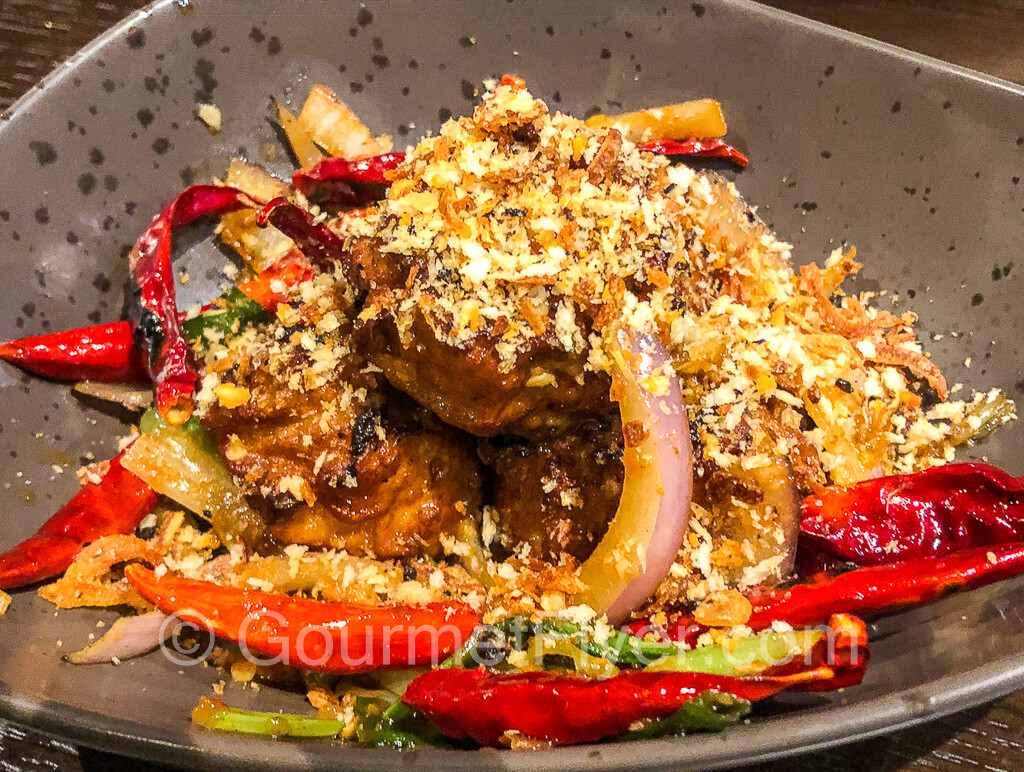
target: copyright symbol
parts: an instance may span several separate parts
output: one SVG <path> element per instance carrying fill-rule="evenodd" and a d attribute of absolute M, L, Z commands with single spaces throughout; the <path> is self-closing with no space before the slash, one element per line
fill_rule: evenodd
<path fill-rule="evenodd" d="M 212 627 L 202 615 L 187 609 L 190 619 L 186 620 L 177 612 L 166 617 L 160 628 L 160 648 L 164 655 L 174 664 L 181 667 L 199 664 L 211 654 L 216 644 Z"/>

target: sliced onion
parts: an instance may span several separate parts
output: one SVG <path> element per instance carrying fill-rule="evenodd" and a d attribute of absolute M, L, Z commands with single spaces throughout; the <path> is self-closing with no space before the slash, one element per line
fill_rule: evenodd
<path fill-rule="evenodd" d="M 174 631 L 174 625 L 165 624 L 167 616 L 157 610 L 140 615 L 119 618 L 101 638 L 83 649 L 67 656 L 67 661 L 77 664 L 109 663 L 113 660 L 122 661 L 148 653 L 159 646 Z"/>
<path fill-rule="evenodd" d="M 80 381 L 72 388 L 75 392 L 86 396 L 118 404 L 130 410 L 137 411 L 144 410 L 153 404 L 154 395 L 152 388 L 144 385 L 136 384 L 107 383 L 91 381 Z"/>
<path fill-rule="evenodd" d="M 616 363 L 612 395 L 619 403 L 626 442 L 623 459 L 625 474 L 620 504 L 603 539 L 579 571 L 583 589 L 577 600 L 607 615 L 612 625 L 621 623 L 652 594 L 670 570 L 687 530 L 692 484 L 693 464 L 688 425 L 679 382 L 667 352 L 655 335 L 620 330 L 617 335 L 618 349 L 612 352 Z"/>

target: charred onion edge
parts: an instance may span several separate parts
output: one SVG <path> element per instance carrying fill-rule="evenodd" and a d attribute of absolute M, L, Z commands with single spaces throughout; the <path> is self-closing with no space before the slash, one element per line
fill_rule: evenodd
<path fill-rule="evenodd" d="M 693 460 L 687 419 L 680 384 L 667 351 L 656 335 L 622 329 L 613 333 L 612 357 L 615 363 L 613 396 L 619 403 L 623 426 L 643 426 L 639 442 L 626 442 L 623 458 L 625 476 L 619 506 L 602 541 L 581 567 L 579 575 L 583 588 L 577 600 L 606 615 L 611 624 L 620 624 L 649 597 L 668 574 L 687 531 L 692 486 Z"/>

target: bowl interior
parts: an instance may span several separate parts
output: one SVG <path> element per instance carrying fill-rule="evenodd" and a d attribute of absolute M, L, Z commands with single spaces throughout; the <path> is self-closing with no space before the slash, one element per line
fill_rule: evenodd
<path fill-rule="evenodd" d="M 237 154 L 284 173 L 290 168 L 267 112 L 269 96 L 298 104 L 315 81 L 331 85 L 373 129 L 391 133 L 399 147 L 472 108 L 483 79 L 514 71 L 554 108 L 577 114 L 631 109 L 711 95 L 723 102 L 732 141 L 752 159 L 742 173 L 725 170 L 781 237 L 795 244 L 798 262 L 823 259 L 836 245 L 855 244 L 866 266 L 855 288 L 883 291 L 882 307 L 918 313 L 924 340 L 951 382 L 970 389 L 1023 391 L 1018 332 L 1024 321 L 1017 253 L 1024 236 L 1020 89 L 746 3 L 591 2 L 585 5 L 534 2 L 324 3 L 310 1 L 185 4 L 164 0 L 91 45 L 15 108 L 0 129 L 0 150 L 10 184 L 0 190 L 0 240 L 5 280 L 0 292 L 0 339 L 118 318 L 123 308 L 127 248 L 159 206 L 188 182 L 214 179 Z M 612 744 L 528 755 L 416 752 L 401 759 L 412 767 L 563 769 L 621 767 L 708 768 L 848 739 L 981 701 L 1017 686 L 1024 672 L 1021 582 L 1008 582 L 884 620 L 876 626 L 873 664 L 865 684 L 836 695 L 782 698 L 774 715 L 718 736 L 656 741 L 643 746 Z M 303 768 L 320 764 L 374 769 L 388 763 L 381 752 L 334 747 L 326 743 L 273 743 L 204 733 L 189 726 L 188 710 L 223 675 L 205 667 L 178 668 L 156 654 L 124 665 L 75 668 L 60 661 L 61 653 L 79 648 L 112 613 L 84 610 L 57 613 L 30 592 L 18 594 L 0 634 L 0 711 L 20 720 L 124 752 L 212 767 L 227 758 L 266 768 Z M 75 489 L 74 469 L 84 460 L 111 457 L 125 423 L 74 398 L 65 386 L 32 380 L 3 365 L 0 369 L 1 547 L 10 547 L 41 524 Z M 191 280 L 181 288 L 185 304 L 212 294 L 227 257 L 208 240 L 209 228 L 197 227 L 177 242 Z M 1011 425 L 966 454 L 1024 473 L 1024 429 Z M 229 684 L 226 699 L 243 706 L 301 709 L 301 699 L 266 689 L 258 694 Z M 224 116 L 223 131 L 213 136 L 193 116 L 198 102 L 217 103 Z"/>

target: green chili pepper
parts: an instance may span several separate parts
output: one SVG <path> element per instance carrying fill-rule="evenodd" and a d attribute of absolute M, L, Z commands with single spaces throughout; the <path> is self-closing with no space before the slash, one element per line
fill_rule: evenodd
<path fill-rule="evenodd" d="M 751 712 L 751 702 L 728 693 L 713 691 L 704 691 L 696 698 L 686 703 L 675 713 L 664 719 L 652 721 L 641 729 L 624 734 L 616 739 L 633 740 L 645 739 L 703 731 L 721 731 L 746 717 Z"/>
<path fill-rule="evenodd" d="M 356 697 L 354 708 L 356 718 L 356 736 L 360 743 L 371 746 L 384 747 L 412 748 L 425 746 L 446 747 L 455 747 L 433 724 L 420 713 L 399 700 L 389 703 L 386 699 L 371 697 Z"/>
<path fill-rule="evenodd" d="M 578 626 L 572 623 L 555 622 L 545 626 L 545 631 L 560 634 L 581 636 L 577 644 L 590 655 L 602 657 L 617 665 L 632 667 L 643 667 L 661 658 L 678 653 L 678 647 L 670 642 L 647 641 L 638 637 L 622 631 L 614 631 L 602 645 L 590 638 L 582 637 Z"/>
<path fill-rule="evenodd" d="M 709 645 L 686 651 L 680 651 L 649 664 L 646 670 L 661 671 L 698 672 L 730 676 L 745 675 L 768 666 L 779 664 L 793 657 L 803 656 L 824 634 L 815 630 L 792 630 L 783 632 L 768 631 L 744 638 L 732 637 L 721 645 Z"/>
<path fill-rule="evenodd" d="M 269 312 L 260 304 L 235 287 L 222 294 L 215 303 L 214 307 L 182 323 L 182 334 L 193 345 L 197 344 L 204 348 L 209 345 L 208 333 L 225 338 L 237 334 L 249 326 L 266 322 L 270 319 Z"/>
<path fill-rule="evenodd" d="M 239 733 L 266 735 L 278 737 L 328 737 L 340 735 L 345 725 L 343 721 L 335 719 L 326 719 L 298 714 L 285 714 L 262 712 L 231 708 L 219 701 L 203 698 L 192 712 L 193 722 L 210 729 Z"/>

